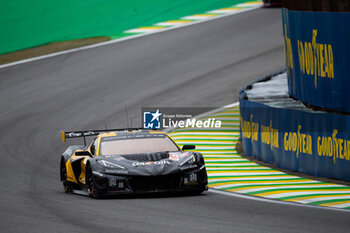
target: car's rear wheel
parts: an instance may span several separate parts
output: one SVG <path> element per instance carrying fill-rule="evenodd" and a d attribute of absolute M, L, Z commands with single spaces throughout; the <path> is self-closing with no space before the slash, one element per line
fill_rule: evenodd
<path fill-rule="evenodd" d="M 62 159 L 60 168 L 61 174 L 61 179 L 64 187 L 64 191 L 65 193 L 69 193 L 73 191 L 72 187 L 70 186 L 68 181 L 67 178 L 67 173 L 65 163 L 64 159 L 63 161 Z"/>
<path fill-rule="evenodd" d="M 95 188 L 92 172 L 92 170 L 90 166 L 88 166 L 87 170 L 86 181 L 88 193 L 90 197 L 95 198 L 99 198 L 99 196 Z"/>

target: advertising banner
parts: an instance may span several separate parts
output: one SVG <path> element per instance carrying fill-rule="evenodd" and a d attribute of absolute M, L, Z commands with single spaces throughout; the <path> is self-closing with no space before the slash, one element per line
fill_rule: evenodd
<path fill-rule="evenodd" d="M 241 136 L 245 155 L 250 156 L 288 170 L 301 172 L 321 177 L 328 177 L 350 181 L 350 116 L 320 112 L 303 111 L 291 109 L 274 108 L 264 104 L 255 102 L 240 98 L 241 126 Z"/>
<path fill-rule="evenodd" d="M 348 89 L 350 85 L 350 55 L 350 30 L 350 12 L 323 12 L 297 11 L 282 9 L 283 25 L 283 33 L 285 48 L 288 83 L 290 95 L 303 102 L 314 106 L 337 111 L 350 113 L 350 93 Z"/>

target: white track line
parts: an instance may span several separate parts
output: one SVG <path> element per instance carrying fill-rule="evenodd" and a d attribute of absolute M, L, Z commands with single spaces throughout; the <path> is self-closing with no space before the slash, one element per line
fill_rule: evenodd
<path fill-rule="evenodd" d="M 345 209 L 330 207 L 319 206 L 311 205 L 307 205 L 295 202 L 282 201 L 260 197 L 251 196 L 242 194 L 240 194 L 229 192 L 219 190 L 211 189 L 211 188 L 207 191 L 214 193 L 223 195 L 251 200 L 259 201 L 277 204 L 286 205 L 303 207 L 310 208 L 314 208 L 326 210 L 340 211 L 349 213 L 349 210 Z"/>
<path fill-rule="evenodd" d="M 297 192 L 298 191 L 294 192 L 282 193 L 278 194 L 266 195 L 263 197 L 268 198 L 281 198 L 290 196 L 301 195 L 305 195 L 320 194 L 318 195 L 327 194 L 349 194 L 350 196 L 350 190 L 346 191 L 307 191 L 301 192 L 303 191 Z"/>
<path fill-rule="evenodd" d="M 186 21 L 188 22 L 163 22 L 155 24 L 155 25 L 160 26 L 169 26 L 176 27 L 180 26 L 184 24 L 190 23 L 190 21 Z"/>
<path fill-rule="evenodd" d="M 242 193 L 246 193 L 262 191 L 270 191 L 271 189 L 271 193 L 274 190 L 285 189 L 289 189 L 302 190 L 310 188 L 326 188 L 335 187 L 342 188 L 338 185 L 329 185 L 319 184 L 317 185 L 313 185 L 309 186 L 305 185 L 301 186 L 297 185 L 293 186 L 286 185 L 285 187 L 280 186 L 278 187 L 271 186 L 273 187 L 255 188 L 254 187 L 244 190 L 240 190 L 236 192 Z"/>
<path fill-rule="evenodd" d="M 287 185 L 285 186 L 301 183 L 306 183 L 310 184 L 314 183 L 317 184 L 317 182 L 310 181 L 306 182 L 298 181 L 295 181 L 291 182 L 267 182 L 261 183 L 263 182 L 249 183 L 238 183 L 228 184 L 222 185 L 212 186 L 212 188 L 217 189 L 230 188 L 234 189 L 234 187 L 245 186 L 249 186 L 266 185 Z"/>
<path fill-rule="evenodd" d="M 156 31 L 164 29 L 162 28 L 135 28 L 137 29 L 133 29 L 125 31 L 125 33 L 149 33 L 147 34 L 152 33 Z"/>
<path fill-rule="evenodd" d="M 218 14 L 223 14 L 231 12 L 236 12 L 240 10 L 236 9 L 225 9 L 227 10 L 222 9 L 220 10 L 216 10 L 210 11 L 207 13 Z"/>
<path fill-rule="evenodd" d="M 173 27 L 167 28 L 150 33 L 145 34 L 141 34 L 125 37 L 118 39 L 86 46 L 81 47 L 67 50 L 36 57 L 22 60 L 15 62 L 2 65 L 0 65 L 0 69 L 12 66 L 35 61 L 44 59 L 61 55 L 68 54 L 72 53 L 89 49 L 95 48 L 120 42 L 133 39 L 142 37 L 147 36 L 149 35 L 172 30 L 197 24 L 212 20 L 213 20 L 229 16 L 236 14 L 242 13 L 260 8 L 262 6 L 255 6 L 257 7 L 253 7 L 241 10 L 236 12 L 232 12 L 214 17 L 212 17 L 198 21 L 191 22 L 186 24 L 177 26 L 178 27 Z"/>
<path fill-rule="evenodd" d="M 187 20 L 204 20 L 209 18 L 216 17 L 213 15 L 194 15 L 190 16 L 183 17 L 180 19 Z"/>
<path fill-rule="evenodd" d="M 209 183 L 219 181 L 227 181 L 227 182 L 239 180 L 242 181 L 256 181 L 257 183 L 261 180 L 276 180 L 274 179 L 278 178 L 278 180 L 287 180 L 288 183 L 288 180 L 294 180 L 299 178 L 301 177 L 291 177 L 287 176 L 285 177 L 281 177 L 271 176 L 273 177 L 265 176 L 253 176 L 249 177 L 249 175 L 245 174 L 244 174 L 240 177 L 230 177 L 228 176 L 224 178 L 209 178 Z M 277 196 L 276 198 L 278 198 Z"/>
<path fill-rule="evenodd" d="M 346 196 L 336 196 L 328 197 L 314 198 L 310 197 L 310 199 L 302 200 L 298 200 L 299 203 L 307 204 L 312 202 L 321 201 L 333 200 L 344 199 L 349 199 L 350 201 L 350 195 Z"/>
<path fill-rule="evenodd" d="M 328 206 L 327 207 L 342 208 L 349 207 L 350 205 L 350 203 L 343 203 L 345 204 L 341 204 Z"/>

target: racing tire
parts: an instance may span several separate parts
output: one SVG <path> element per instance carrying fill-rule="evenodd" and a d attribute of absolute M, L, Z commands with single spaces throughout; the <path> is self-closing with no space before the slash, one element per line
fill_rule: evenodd
<path fill-rule="evenodd" d="M 61 179 L 64 187 L 64 191 L 65 193 L 69 193 L 73 191 L 72 187 L 70 185 L 67 179 L 67 173 L 66 169 L 65 162 L 64 160 L 61 160 L 60 173 L 61 171 Z"/>
<path fill-rule="evenodd" d="M 86 175 L 86 179 L 87 189 L 89 196 L 90 197 L 97 199 L 100 197 L 96 190 L 94 183 L 93 175 L 92 174 L 92 170 L 90 166 L 88 166 Z"/>

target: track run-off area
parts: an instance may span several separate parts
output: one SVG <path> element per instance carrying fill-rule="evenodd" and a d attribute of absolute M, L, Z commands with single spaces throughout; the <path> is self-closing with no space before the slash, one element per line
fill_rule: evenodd
<path fill-rule="evenodd" d="M 219 111 L 198 119 L 204 121 L 210 118 L 222 121 L 221 128 L 187 128 L 175 129 L 168 134 L 181 146 L 185 144 L 191 144 L 196 145 L 196 151 L 203 154 L 206 164 L 209 181 L 209 187 L 215 189 L 243 194 L 282 201 L 286 201 L 319 206 L 347 209 L 350 211 L 350 187 L 348 186 L 323 182 L 315 180 L 303 178 L 257 164 L 239 155 L 236 150 L 236 145 L 240 136 L 240 116 L 238 103 L 233 106 L 225 108 Z"/>
<path fill-rule="evenodd" d="M 127 30 L 123 32 L 122 37 L 159 32 L 166 29 L 169 30 L 178 27 L 187 26 L 196 23 L 202 22 L 206 20 L 212 20 L 216 18 L 239 13 L 243 13 L 244 11 L 256 9 L 262 6 L 262 1 L 250 1 L 243 3 L 237 4 L 230 7 L 213 10 L 206 12 L 202 14 L 196 14 L 182 17 L 176 20 L 170 20 L 162 22 L 157 23 L 153 25 L 136 28 Z"/>

